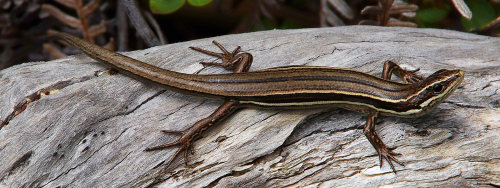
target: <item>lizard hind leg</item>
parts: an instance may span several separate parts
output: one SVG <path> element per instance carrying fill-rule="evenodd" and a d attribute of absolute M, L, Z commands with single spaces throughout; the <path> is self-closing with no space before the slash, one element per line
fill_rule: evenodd
<path fill-rule="evenodd" d="M 239 53 L 241 48 L 242 47 L 238 46 L 231 52 L 227 51 L 221 44 L 215 41 L 213 41 L 214 44 L 219 47 L 219 48 L 222 52 L 223 53 L 219 53 L 211 51 L 210 51 L 196 47 L 189 47 L 192 49 L 203 53 L 209 55 L 217 57 L 221 59 L 222 61 L 221 63 L 215 62 L 202 62 L 200 63 L 204 65 L 215 66 L 220 66 L 225 68 L 231 70 L 236 73 L 243 72 L 247 72 L 249 69 L 253 59 L 252 55 L 248 53 Z"/>
<path fill-rule="evenodd" d="M 200 135 L 207 129 L 212 126 L 216 123 L 221 120 L 235 111 L 239 103 L 237 101 L 227 100 L 215 111 L 207 117 L 202 119 L 195 123 L 192 127 L 187 129 L 183 131 L 177 131 L 163 130 L 162 132 L 166 133 L 181 134 L 181 138 L 174 142 L 162 145 L 151 147 L 144 150 L 149 151 L 160 150 L 168 148 L 174 146 L 179 146 L 178 150 L 175 153 L 169 161 L 167 162 L 166 167 L 168 167 L 172 162 L 180 153 L 180 152 L 184 151 L 184 161 L 187 166 L 188 160 L 188 154 L 193 153 L 192 144 L 196 139 Z"/>
<path fill-rule="evenodd" d="M 382 78 L 387 80 L 391 80 L 392 74 L 394 74 L 398 77 L 402 79 L 405 83 L 413 84 L 419 82 L 424 79 L 423 78 L 423 77 L 415 73 L 421 69 L 411 70 L 405 70 L 395 63 L 391 61 L 385 61 L 383 69 Z"/>
<path fill-rule="evenodd" d="M 180 146 L 176 152 L 168 162 L 166 165 L 168 167 L 172 162 L 180 153 L 182 151 L 184 151 L 184 161 L 187 166 L 189 152 L 193 154 L 192 142 L 205 130 L 232 113 L 237 109 L 239 102 L 234 100 L 228 99 L 219 108 L 207 117 L 200 120 L 191 127 L 183 131 L 177 131 L 163 130 L 164 133 L 180 134 L 182 135 L 180 139 L 172 143 L 157 146 L 148 148 L 145 150 L 148 151 L 159 150 L 168 148 L 172 146 Z M 240 52 L 240 46 L 236 47 L 232 52 L 227 51 L 222 45 L 215 41 L 212 42 L 224 53 L 219 53 L 210 51 L 195 47 L 190 47 L 191 49 L 213 56 L 217 57 L 222 59 L 222 63 L 212 62 L 201 62 L 205 65 L 210 65 L 221 66 L 227 69 L 233 70 L 234 73 L 247 72 L 251 65 L 253 58 L 252 54 L 246 53 L 237 54 Z"/>

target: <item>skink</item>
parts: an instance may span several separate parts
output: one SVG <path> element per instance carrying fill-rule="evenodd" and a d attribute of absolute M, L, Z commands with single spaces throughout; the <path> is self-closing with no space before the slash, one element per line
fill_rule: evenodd
<path fill-rule="evenodd" d="M 222 59 L 222 63 L 208 62 L 201 62 L 205 65 L 221 66 L 227 69 L 231 69 L 234 73 L 205 75 L 187 74 L 166 70 L 105 49 L 76 37 L 65 33 L 54 32 L 52 35 L 63 40 L 82 51 L 95 60 L 105 63 L 116 69 L 133 74 L 163 85 L 176 91 L 212 97 L 221 98 L 226 101 L 218 109 L 207 117 L 197 122 L 190 128 L 183 131 L 177 131 L 163 130 L 164 133 L 174 133 L 182 135 L 179 140 L 168 144 L 147 148 L 146 151 L 162 149 L 174 146 L 180 147 L 166 165 L 168 167 L 173 160 L 184 150 L 185 163 L 192 143 L 203 131 L 245 104 L 267 107 L 283 107 L 298 108 L 321 107 L 327 108 L 338 107 L 353 111 L 369 114 L 364 129 L 364 134 L 379 154 L 380 166 L 385 158 L 395 173 L 393 162 L 404 165 L 393 156 L 397 155 L 382 142 L 375 130 L 375 124 L 377 115 L 409 117 L 416 117 L 424 114 L 433 109 L 454 92 L 464 78 L 464 72 L 460 70 L 449 70 L 443 69 L 436 72 L 424 79 L 412 71 L 405 70 L 389 60 L 384 65 L 382 78 L 353 70 L 338 68 L 301 66 L 281 67 L 249 72 L 253 57 L 248 53 L 240 53 L 239 46 L 231 52 L 227 51 L 223 46 L 214 41 L 215 45 L 221 49 L 222 53 L 213 52 L 194 47 L 190 48 Z M 392 73 L 401 78 L 405 83 L 391 81 Z"/>

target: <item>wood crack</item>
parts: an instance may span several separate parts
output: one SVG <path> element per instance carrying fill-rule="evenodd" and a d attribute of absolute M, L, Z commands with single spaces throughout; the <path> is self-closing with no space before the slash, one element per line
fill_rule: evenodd
<path fill-rule="evenodd" d="M 27 108 L 28 104 L 35 102 L 39 100 L 43 97 L 58 92 L 58 91 L 74 84 L 84 82 L 91 79 L 96 77 L 96 75 L 91 75 L 93 76 L 88 75 L 90 76 L 86 76 L 78 78 L 73 78 L 68 80 L 56 82 L 56 83 L 44 88 L 38 90 L 31 94 L 27 95 L 23 101 L 17 103 L 13 109 L 13 110 L 4 120 L 0 122 L 0 131 L 4 126 L 8 125 L 11 120 L 21 113 Z"/>

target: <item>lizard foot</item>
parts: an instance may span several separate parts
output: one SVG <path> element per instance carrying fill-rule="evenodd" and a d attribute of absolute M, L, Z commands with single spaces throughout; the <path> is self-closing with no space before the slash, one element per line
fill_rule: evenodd
<path fill-rule="evenodd" d="M 415 74 L 420 70 L 419 68 L 415 70 L 401 70 L 401 78 L 407 83 L 413 84 L 419 82 L 424 79 L 423 78 L 422 76 Z"/>
<path fill-rule="evenodd" d="M 380 168 L 382 168 L 383 163 L 384 159 L 387 160 L 390 166 L 394 173 L 396 173 L 395 167 L 394 166 L 392 162 L 393 161 L 402 166 L 404 166 L 404 163 L 401 162 L 394 157 L 394 156 L 401 155 L 401 154 L 393 152 L 392 149 L 387 148 L 385 145 L 383 145 L 379 147 L 376 147 L 377 152 L 378 152 L 380 164 Z"/>
<path fill-rule="evenodd" d="M 170 165 L 173 161 L 180 153 L 180 152 L 185 151 L 184 154 L 184 161 L 186 166 L 187 166 L 188 160 L 188 153 L 189 153 L 193 154 L 194 152 L 192 148 L 192 143 L 193 139 L 192 137 L 187 135 L 185 131 L 178 131 L 162 130 L 163 133 L 168 134 L 180 134 L 182 135 L 180 139 L 174 142 L 167 144 L 151 147 L 145 149 L 145 151 L 149 151 L 160 150 L 168 148 L 174 146 L 179 146 L 178 150 L 176 152 L 171 159 L 167 162 L 166 167 L 170 166 Z"/>
<path fill-rule="evenodd" d="M 232 52 L 227 51 L 222 45 L 214 40 L 213 43 L 224 53 L 218 53 L 206 50 L 196 47 L 189 47 L 192 49 L 209 55 L 217 57 L 222 59 L 222 63 L 214 62 L 202 62 L 200 63 L 204 65 L 217 66 L 221 66 L 227 69 L 233 69 L 234 66 L 237 62 L 235 58 L 236 56 L 239 52 L 241 48 L 240 46 L 236 47 Z"/>

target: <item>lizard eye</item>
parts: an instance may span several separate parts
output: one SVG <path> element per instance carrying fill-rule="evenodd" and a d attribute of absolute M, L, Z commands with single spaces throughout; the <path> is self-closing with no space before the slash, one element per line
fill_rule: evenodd
<path fill-rule="evenodd" d="M 441 93 L 443 91 L 444 87 L 442 84 L 439 83 L 432 86 L 432 88 L 433 92 L 437 93 Z"/>

